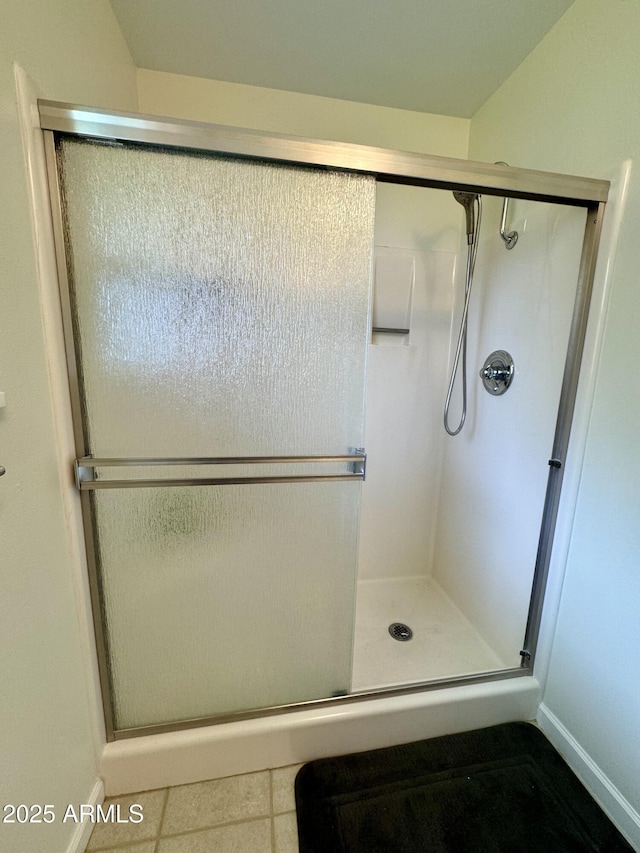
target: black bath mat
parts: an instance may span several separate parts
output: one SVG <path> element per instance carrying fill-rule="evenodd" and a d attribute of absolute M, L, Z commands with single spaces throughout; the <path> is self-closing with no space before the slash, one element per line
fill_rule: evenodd
<path fill-rule="evenodd" d="M 513 723 L 379 750 L 311 762 L 300 769 L 295 783 L 300 853 L 624 853 L 632 850 L 540 731 L 528 723 Z"/>

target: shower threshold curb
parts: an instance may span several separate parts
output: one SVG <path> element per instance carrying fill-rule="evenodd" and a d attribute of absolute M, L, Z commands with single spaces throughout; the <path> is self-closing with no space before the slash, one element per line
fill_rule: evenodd
<path fill-rule="evenodd" d="M 100 775 L 104 779 L 106 795 L 111 796 L 201 781 L 280 767 L 353 751 L 362 751 L 501 723 L 535 718 L 540 698 L 540 685 L 534 676 L 524 676 L 496 681 L 451 686 L 390 696 L 383 695 L 354 702 L 333 703 L 291 712 L 115 741 L 104 746 L 100 764 Z"/>

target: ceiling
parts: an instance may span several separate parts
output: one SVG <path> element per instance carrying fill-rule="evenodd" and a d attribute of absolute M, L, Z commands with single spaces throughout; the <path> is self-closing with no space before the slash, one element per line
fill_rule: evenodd
<path fill-rule="evenodd" d="M 517 67 L 571 5 L 573 0 L 110 0 L 137 66 L 142 68 L 440 114 L 470 117 Z"/>

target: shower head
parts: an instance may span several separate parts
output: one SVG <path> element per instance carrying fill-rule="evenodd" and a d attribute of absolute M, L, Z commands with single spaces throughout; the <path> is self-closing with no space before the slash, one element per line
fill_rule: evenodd
<path fill-rule="evenodd" d="M 473 244 L 475 237 L 475 214 L 474 205 L 479 196 L 475 193 L 460 191 L 453 191 L 453 195 L 456 201 L 464 207 L 466 216 L 466 232 L 468 245 Z"/>

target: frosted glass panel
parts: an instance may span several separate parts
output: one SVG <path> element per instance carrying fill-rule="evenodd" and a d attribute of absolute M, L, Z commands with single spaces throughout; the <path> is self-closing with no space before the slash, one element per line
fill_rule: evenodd
<path fill-rule="evenodd" d="M 355 529 L 358 518 L 359 484 L 338 482 L 308 484 L 142 489 L 95 492 L 98 537 L 101 553 L 117 728 L 152 724 L 326 697 L 349 690 L 354 597 Z"/>
<path fill-rule="evenodd" d="M 95 456 L 211 456 L 343 452 L 361 433 L 364 361 L 376 182 L 371 177 L 214 157 L 64 140 L 60 156 L 84 387 L 88 440 Z M 130 428 L 136 423 L 145 425 L 143 433 Z M 182 449 L 176 454 L 176 433 Z"/>
<path fill-rule="evenodd" d="M 376 183 L 369 177 L 204 155 L 63 139 L 58 149 L 87 454 L 97 457 L 218 457 L 344 454 L 363 443 L 364 374 L 369 322 L 369 288 Z M 121 489 L 93 493 L 92 501 L 117 729 L 327 697 L 349 689 L 360 485 L 354 481 L 325 483 Z M 133 473 L 110 469 L 106 477 L 127 478 Z M 293 474 L 286 466 L 269 474 Z M 232 475 L 250 474 L 239 466 Z"/>

